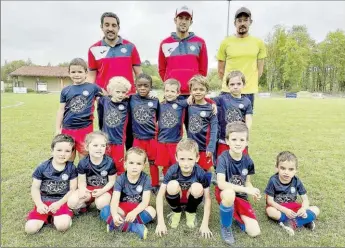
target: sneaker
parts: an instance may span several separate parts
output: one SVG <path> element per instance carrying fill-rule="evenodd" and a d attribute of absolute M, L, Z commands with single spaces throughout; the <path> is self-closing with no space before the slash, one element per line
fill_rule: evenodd
<path fill-rule="evenodd" d="M 315 222 L 313 220 L 312 222 L 305 224 L 304 227 L 312 231 L 314 231 L 316 226 Z"/>
<path fill-rule="evenodd" d="M 107 227 L 107 231 L 108 233 L 114 231 L 115 229 L 115 225 L 113 221 L 111 221 L 109 225 L 108 223 L 106 229 Z"/>
<path fill-rule="evenodd" d="M 153 186 L 151 190 L 151 192 L 155 195 L 157 195 L 160 187 L 158 186 Z"/>
<path fill-rule="evenodd" d="M 288 219 L 288 220 L 283 223 L 284 222 L 280 222 L 279 224 L 290 236 L 294 236 L 295 232 L 296 228 L 297 229 L 295 221 L 292 219 Z"/>
<path fill-rule="evenodd" d="M 189 228 L 195 228 L 197 224 L 196 221 L 196 213 L 192 213 L 186 212 L 186 223 Z"/>
<path fill-rule="evenodd" d="M 235 241 L 232 231 L 231 227 L 228 228 L 223 226 L 221 228 L 221 236 L 225 243 L 228 243 L 226 244 L 231 245 L 235 243 Z"/>
<path fill-rule="evenodd" d="M 133 232 L 137 234 L 138 234 L 138 236 L 142 239 L 146 239 L 147 237 L 148 230 L 147 229 L 145 225 L 143 224 L 135 223 L 131 223 L 131 232 Z"/>
<path fill-rule="evenodd" d="M 172 212 L 167 216 L 169 219 L 169 223 L 170 227 L 175 229 L 176 228 L 178 227 L 180 221 L 181 215 L 181 211 L 180 213 Z"/>

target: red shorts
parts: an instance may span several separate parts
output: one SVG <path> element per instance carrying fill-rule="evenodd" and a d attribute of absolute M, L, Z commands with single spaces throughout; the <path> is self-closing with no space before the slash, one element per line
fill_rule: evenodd
<path fill-rule="evenodd" d="M 168 167 L 176 163 L 176 157 L 175 159 L 176 149 L 177 143 L 163 143 L 157 142 L 157 148 L 155 164 L 159 166 Z"/>
<path fill-rule="evenodd" d="M 229 150 L 230 148 L 227 144 L 219 143 L 218 142 L 217 149 L 217 158 L 225 151 Z M 244 149 L 243 154 L 248 154 L 248 146 Z"/>
<path fill-rule="evenodd" d="M 250 202 L 247 201 L 239 197 L 235 197 L 234 206 L 234 214 L 233 216 L 235 220 L 241 224 L 244 224 L 243 220 L 241 219 L 241 215 L 243 215 L 253 219 L 257 220 L 255 213 L 250 203 Z M 215 190 L 215 196 L 218 203 L 219 204 L 221 203 L 221 199 L 220 195 L 221 191 L 216 185 Z"/>
<path fill-rule="evenodd" d="M 99 189 L 103 187 L 95 186 L 87 186 L 86 188 L 91 191 L 95 190 L 93 189 Z M 94 202 L 95 199 L 96 198 L 91 196 L 90 200 L 85 203 L 86 205 L 90 205 L 93 201 Z M 108 193 L 110 194 L 111 197 L 113 193 L 113 188 L 112 188 L 105 193 Z"/>
<path fill-rule="evenodd" d="M 292 211 L 297 212 L 302 206 L 302 204 L 295 202 L 291 202 L 287 203 L 281 203 L 280 205 L 289 209 L 294 210 Z M 266 208 L 270 207 L 270 205 L 266 205 Z"/>
<path fill-rule="evenodd" d="M 88 127 L 77 129 L 65 129 L 63 128 L 61 133 L 64 134 L 70 135 L 75 141 L 75 147 L 78 152 L 82 154 L 84 154 L 86 153 L 84 145 L 84 143 L 86 135 L 92 132 L 93 132 L 93 125 L 86 126 Z"/>
<path fill-rule="evenodd" d="M 213 156 L 209 157 L 206 157 L 206 152 L 199 152 L 199 157 L 200 155 L 199 161 L 196 163 L 200 165 L 200 167 L 207 171 L 208 170 L 213 166 Z"/>
<path fill-rule="evenodd" d="M 125 202 L 120 202 L 119 204 L 119 208 L 120 208 L 124 211 L 125 215 L 126 215 L 134 209 L 139 205 L 139 203 Z"/>
<path fill-rule="evenodd" d="M 133 142 L 133 147 L 138 147 L 142 149 L 147 153 L 148 159 L 150 161 L 154 161 L 156 157 L 157 144 L 157 140 L 155 139 L 143 140 L 137 139 L 135 138 Z"/>
<path fill-rule="evenodd" d="M 124 166 L 125 152 L 124 143 L 123 145 L 119 145 L 111 144 L 107 146 L 106 154 L 112 158 L 115 164 L 117 171 L 117 175 L 120 175 L 125 172 Z"/>
<path fill-rule="evenodd" d="M 65 214 L 71 217 L 72 219 L 73 215 L 73 211 L 69 209 L 67 203 L 64 203 L 56 212 L 54 215 L 51 211 L 47 214 L 41 214 L 37 212 L 37 207 L 35 206 L 33 210 L 29 212 L 28 217 L 27 215 L 27 220 L 39 220 L 44 221 L 47 225 L 48 223 L 48 217 L 50 216 L 54 216 L 52 217 L 63 215 Z M 50 206 L 50 205 L 55 202 L 45 201 L 47 202 L 43 202 L 45 205 Z"/>

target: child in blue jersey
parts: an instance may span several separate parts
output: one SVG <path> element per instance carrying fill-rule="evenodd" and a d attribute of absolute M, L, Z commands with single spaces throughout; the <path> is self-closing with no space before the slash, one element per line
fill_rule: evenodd
<path fill-rule="evenodd" d="M 124 161 L 125 151 L 126 135 L 129 118 L 129 102 L 127 94 L 131 88 L 131 85 L 129 81 L 123 77 L 113 77 L 109 82 L 107 86 L 107 92 L 109 92 L 110 96 L 106 96 L 99 98 L 98 105 L 99 124 L 99 128 L 108 135 L 109 139 L 109 144 L 106 153 L 107 155 L 111 156 L 114 161 L 117 170 L 117 174 L 120 175 L 124 172 Z"/>
<path fill-rule="evenodd" d="M 155 209 L 149 205 L 151 190 L 151 181 L 148 175 L 143 170 L 148 161 L 145 151 L 137 147 L 132 147 L 127 151 L 125 164 L 126 172 L 117 178 L 114 188 L 114 190 L 110 206 L 105 207 L 101 211 L 101 218 L 107 222 L 107 230 L 110 231 L 135 232 L 141 239 L 146 239 L 147 235 L 147 229 L 145 225 L 153 220 L 156 215 Z"/>
<path fill-rule="evenodd" d="M 68 161 L 72 155 L 74 149 L 75 143 L 72 137 L 64 134 L 58 134 L 53 140 L 51 146 L 52 154 L 52 158 L 40 164 L 35 170 L 32 176 L 33 180 L 31 188 L 31 195 L 35 205 L 34 209 L 29 213 L 27 218 L 28 220 L 25 225 L 25 232 L 29 234 L 35 234 L 41 229 L 44 224 L 53 223 L 58 231 L 66 231 L 72 224 L 73 212 L 68 208 L 67 203 L 68 198 L 77 188 L 77 172 L 73 162 Z"/>
<path fill-rule="evenodd" d="M 226 130 L 226 142 L 231 148 L 227 152 L 223 152 L 218 159 L 216 171 L 217 175 L 217 182 L 218 186 L 215 187 L 215 194 L 217 202 L 220 204 L 221 236 L 225 243 L 232 245 L 235 241 L 231 228 L 233 217 L 239 225 L 242 231 L 245 231 L 249 236 L 254 237 L 260 235 L 260 228 L 254 211 L 248 199 L 248 195 L 252 195 L 255 201 L 261 198 L 260 190 L 252 186 L 251 179 L 251 175 L 255 174 L 254 164 L 248 154 L 244 154 L 243 152 L 247 144 L 248 134 L 248 129 L 245 123 L 241 122 L 232 122 L 227 125 Z"/>
<path fill-rule="evenodd" d="M 159 190 L 159 171 L 158 167 L 155 163 L 156 154 L 157 138 L 157 119 L 159 115 L 159 110 L 160 106 L 158 98 L 150 98 L 149 96 L 152 86 L 152 78 L 146 74 L 142 73 L 137 76 L 135 84 L 137 93 L 131 96 L 129 102 L 131 114 L 131 119 L 133 135 L 134 136 L 133 147 L 139 147 L 144 150 L 147 154 L 150 166 L 150 172 L 152 183 L 152 189 L 155 194 Z"/>
<path fill-rule="evenodd" d="M 93 121 L 94 103 L 97 97 L 101 95 L 102 90 L 95 84 L 86 82 L 87 71 L 88 71 L 86 62 L 80 58 L 74 58 L 69 65 L 69 74 L 73 84 L 65 87 L 61 92 L 60 99 L 60 105 L 57 113 L 56 124 L 56 132 L 57 134 L 61 133 L 70 135 L 74 138 L 76 145 L 76 151 L 78 151 L 80 160 L 84 155 L 85 157 L 84 141 L 87 134 L 93 132 Z M 75 152 L 71 158 L 73 161 L 75 157 Z"/>
<path fill-rule="evenodd" d="M 160 187 L 156 200 L 157 220 L 156 234 L 160 236 L 163 234 L 167 234 L 167 230 L 164 219 L 163 208 L 163 198 L 165 197 L 172 211 L 169 215 L 169 224 L 171 228 L 177 228 L 180 221 L 182 211 L 185 210 L 186 214 L 186 223 L 189 228 L 196 228 L 196 212 L 198 205 L 202 202 L 203 196 L 205 200 L 204 207 L 204 213 L 201 225 L 199 230 L 202 236 L 208 238 L 212 236 L 212 233 L 208 227 L 211 208 L 211 203 L 209 183 L 204 170 L 196 164 L 199 158 L 199 152 L 198 145 L 193 139 L 184 139 L 179 142 L 176 149 L 176 157 L 177 163 L 169 168 Z"/>
<path fill-rule="evenodd" d="M 246 123 L 249 131 L 252 124 L 252 117 L 253 111 L 251 101 L 240 93 L 245 85 L 245 77 L 243 73 L 239 71 L 231 71 L 226 78 L 226 85 L 229 87 L 230 93 L 223 93 L 217 97 L 210 98 L 215 101 L 218 107 L 218 120 L 220 129 L 220 133 L 217 148 L 217 157 L 219 157 L 224 151 L 228 151 L 230 149 L 226 143 L 225 138 L 226 125 L 235 121 L 240 121 Z M 248 153 L 248 148 L 244 149 L 244 153 Z"/>
<path fill-rule="evenodd" d="M 292 153 L 288 151 L 283 151 L 277 155 L 276 166 L 277 173 L 270 178 L 265 190 L 266 196 L 266 212 L 269 217 L 274 220 L 277 220 L 280 224 L 290 235 L 294 235 L 295 228 L 305 227 L 311 230 L 315 230 L 315 225 L 314 221 L 320 212 L 319 208 L 315 206 L 310 206 L 308 196 L 303 184 L 299 178 L 295 176 L 298 165 L 297 157 Z M 303 203 L 297 203 L 297 198 L 299 194 Z"/>
<path fill-rule="evenodd" d="M 80 160 L 77 168 L 78 174 L 78 190 L 71 195 L 68 200 L 68 206 L 76 212 L 82 209 L 84 213 L 93 201 L 97 207 L 100 210 L 111 202 L 112 189 L 116 178 L 116 169 L 113 161 L 111 157 L 105 155 L 105 152 L 108 141 L 106 134 L 100 131 L 94 131 L 86 136 L 85 143 L 85 150 L 88 151 L 88 155 L 81 160 Z"/>
<path fill-rule="evenodd" d="M 200 157 L 198 163 L 207 173 L 208 180 L 211 181 L 212 174 L 211 169 L 214 164 L 214 158 L 216 147 L 218 132 L 218 121 L 217 116 L 213 114 L 212 104 L 206 101 L 205 97 L 209 89 L 208 81 L 206 77 L 200 75 L 196 75 L 191 78 L 189 82 L 189 86 L 192 99 L 193 97 L 193 104 L 188 107 L 188 113 L 189 123 L 187 133 L 188 138 L 190 138 L 196 141 L 199 147 L 199 155 Z"/>

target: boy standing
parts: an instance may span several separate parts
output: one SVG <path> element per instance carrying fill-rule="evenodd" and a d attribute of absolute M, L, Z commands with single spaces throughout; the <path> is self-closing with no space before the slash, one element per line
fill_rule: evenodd
<path fill-rule="evenodd" d="M 243 154 L 243 151 L 247 145 L 248 133 L 248 127 L 242 122 L 234 122 L 227 125 L 226 132 L 226 142 L 231 147 L 229 151 L 221 154 L 217 161 L 217 167 L 216 171 L 217 175 L 217 182 L 218 186 L 215 187 L 216 198 L 220 206 L 221 234 L 222 238 L 226 243 L 231 245 L 235 242 L 231 228 L 233 217 L 236 220 L 242 230 L 246 232 L 249 236 L 254 237 L 258 236 L 260 233 L 259 225 L 251 205 L 248 201 L 248 194 L 253 196 L 255 200 L 259 200 L 261 197 L 259 189 L 253 187 L 250 181 L 251 175 L 255 174 L 254 164 L 249 155 Z"/>
<path fill-rule="evenodd" d="M 315 230 L 315 225 L 314 221 L 320 212 L 318 207 L 309 205 L 309 201 L 303 184 L 299 178 L 295 176 L 298 165 L 297 157 L 292 153 L 288 151 L 283 151 L 278 154 L 276 161 L 276 168 L 278 172 L 271 177 L 265 190 L 267 203 L 266 212 L 271 219 L 279 221 L 281 226 L 292 236 L 297 227 L 305 227 L 311 230 Z M 298 194 L 302 199 L 302 203 L 296 203 Z"/>

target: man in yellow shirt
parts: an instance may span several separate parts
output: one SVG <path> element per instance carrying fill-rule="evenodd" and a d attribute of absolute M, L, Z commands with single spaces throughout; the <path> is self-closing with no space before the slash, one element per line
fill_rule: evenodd
<path fill-rule="evenodd" d="M 258 81 L 263 72 L 264 60 L 267 56 L 264 42 L 258 38 L 249 35 L 249 28 L 252 23 L 251 14 L 250 10 L 244 7 L 238 9 L 235 15 L 235 19 L 234 24 L 236 28 L 236 35 L 227 37 L 223 40 L 217 53 L 218 65 L 218 74 L 220 79 L 223 80 L 221 92 L 229 92 L 229 89 L 226 85 L 226 77 L 230 71 L 239 70 L 245 75 L 246 80 L 246 84 L 242 91 L 243 95 L 247 96 L 252 103 L 253 108 L 254 102 L 254 93 L 258 93 Z"/>

